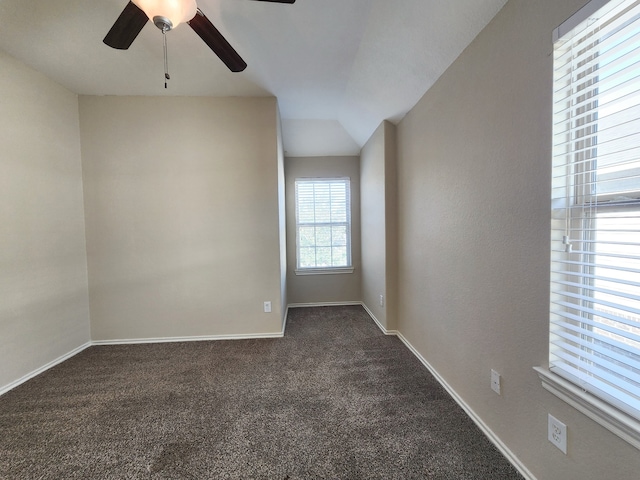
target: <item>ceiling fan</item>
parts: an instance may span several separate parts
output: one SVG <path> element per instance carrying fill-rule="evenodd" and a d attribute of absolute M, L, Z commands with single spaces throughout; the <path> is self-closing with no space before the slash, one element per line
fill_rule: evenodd
<path fill-rule="evenodd" d="M 131 45 L 150 18 L 163 34 L 185 22 L 189 25 L 225 64 L 233 72 L 239 72 L 244 70 L 247 65 L 241 57 L 198 7 L 195 0 L 130 0 L 102 42 L 113 48 L 125 50 Z M 293 4 L 296 0 L 253 0 L 280 3 Z M 166 71 L 166 36 L 165 38 L 165 69 Z M 165 71 L 165 75 L 168 80 L 168 73 Z"/>

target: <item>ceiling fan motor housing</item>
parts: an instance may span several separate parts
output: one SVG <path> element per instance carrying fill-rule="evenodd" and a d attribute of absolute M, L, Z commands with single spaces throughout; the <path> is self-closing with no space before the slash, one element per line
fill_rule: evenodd
<path fill-rule="evenodd" d="M 153 17 L 153 22 L 161 31 L 165 32 L 170 31 L 173 27 L 173 25 L 172 21 L 168 18 L 164 16 L 157 15 Z"/>

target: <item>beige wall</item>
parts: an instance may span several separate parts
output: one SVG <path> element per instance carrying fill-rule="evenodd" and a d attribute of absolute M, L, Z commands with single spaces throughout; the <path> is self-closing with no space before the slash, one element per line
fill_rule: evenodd
<path fill-rule="evenodd" d="M 358 302 L 362 301 L 361 290 L 362 269 L 360 247 L 360 214 L 359 157 L 294 157 L 285 159 L 286 198 L 287 218 L 287 279 L 289 304 Z M 302 177 L 349 177 L 351 181 L 352 225 L 352 262 L 355 272 L 348 274 L 310 275 L 296 275 L 295 190 L 295 179 Z"/>
<path fill-rule="evenodd" d="M 389 332 L 396 329 L 396 290 L 397 254 L 396 229 L 397 208 L 396 201 L 396 127 L 385 120 L 378 128 L 362 149 L 360 159 L 361 203 L 362 253 L 362 295 L 364 304 L 384 328 Z M 380 295 L 384 297 L 380 306 Z"/>
<path fill-rule="evenodd" d="M 80 97 L 80 110 L 92 335 L 94 341 L 107 340 L 279 333 L 282 327 L 280 238 L 279 234 L 277 104 L 273 98 Z M 272 301 L 273 313 L 263 313 L 263 301 Z"/>
<path fill-rule="evenodd" d="M 385 258 L 386 268 L 386 318 L 388 330 L 397 330 L 398 305 L 398 253 L 399 249 L 398 240 L 398 201 L 397 156 L 398 149 L 397 144 L 397 127 L 389 122 L 384 122 L 385 134 L 385 193 L 386 253 Z"/>
<path fill-rule="evenodd" d="M 79 134 L 77 96 L 0 51 L 0 172 L 0 336 L 0 390 L 39 368 L 89 342 L 89 317 Z"/>
<path fill-rule="evenodd" d="M 287 292 L 287 253 L 286 230 L 286 194 L 284 164 L 284 153 L 281 118 L 278 109 L 277 114 L 277 150 L 278 172 L 278 193 L 279 219 L 280 253 L 280 282 L 281 294 L 280 299 L 282 307 L 282 311 L 283 331 L 286 326 L 285 324 L 288 301 Z"/>
<path fill-rule="evenodd" d="M 399 330 L 406 338 L 508 448 L 539 480 L 576 479 L 636 479 L 640 470 L 640 452 L 543 389 L 533 367 L 547 364 L 548 338 L 550 181 L 552 77 L 552 30 L 586 2 L 582 0 L 511 0 L 399 125 L 398 199 L 399 203 Z M 547 441 L 547 417 L 549 412 L 568 425 L 568 452 L 566 456 Z M 490 388 L 490 371 L 493 367 L 503 376 L 503 395 L 498 397 Z"/>

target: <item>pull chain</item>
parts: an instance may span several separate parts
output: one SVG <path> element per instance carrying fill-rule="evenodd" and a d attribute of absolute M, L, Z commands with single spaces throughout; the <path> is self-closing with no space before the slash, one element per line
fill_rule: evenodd
<path fill-rule="evenodd" d="M 170 81 L 170 76 L 168 72 L 168 62 L 167 43 L 166 32 L 168 31 L 165 26 L 162 30 L 163 35 L 164 57 L 164 69 L 165 82 L 164 84 L 166 90 L 167 88 L 167 83 L 169 79 Z"/>

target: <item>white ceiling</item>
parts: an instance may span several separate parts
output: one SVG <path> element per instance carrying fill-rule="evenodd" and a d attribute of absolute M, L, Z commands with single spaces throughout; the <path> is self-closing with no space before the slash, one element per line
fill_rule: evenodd
<path fill-rule="evenodd" d="M 254 96 L 275 95 L 278 99 L 282 118 L 285 150 L 288 156 L 355 155 L 380 123 L 386 119 L 396 122 L 401 119 L 500 9 L 507 0 L 299 0 L 292 5 L 246 0 L 198 0 L 198 5 L 249 65 L 243 73 L 231 73 L 215 55 L 188 26 L 182 25 L 168 33 L 170 82 L 168 89 L 164 89 L 162 34 L 149 21 L 129 50 L 121 51 L 108 48 L 102 41 L 128 0 L 0 0 L 0 48 L 78 94 L 97 95 Z"/>

